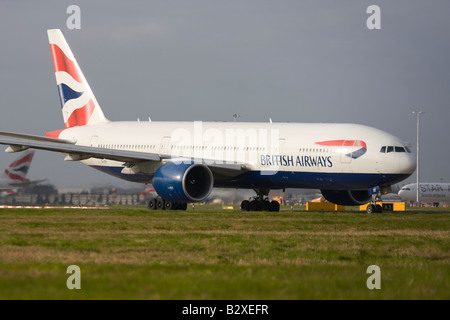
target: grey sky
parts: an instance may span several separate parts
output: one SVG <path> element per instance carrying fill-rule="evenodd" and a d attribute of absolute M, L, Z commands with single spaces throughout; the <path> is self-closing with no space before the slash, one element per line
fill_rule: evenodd
<path fill-rule="evenodd" d="M 269 117 L 278 122 L 349 122 L 373 126 L 391 133 L 410 143 L 415 149 L 416 121 L 413 110 L 426 111 L 421 118 L 421 181 L 450 181 L 448 160 L 450 156 L 448 127 L 450 118 L 450 2 L 446 0 L 429 2 L 404 0 L 392 1 L 266 1 L 260 0 L 204 1 L 24 1 L 0 0 L 0 101 L 1 105 L 0 130 L 38 134 L 62 128 L 63 124 L 46 29 L 61 28 L 107 117 L 112 120 L 146 119 L 149 115 L 154 120 L 176 120 L 233 121 L 232 114 L 239 113 L 242 121 L 268 121 Z M 45 178 L 60 187 L 75 187 L 108 183 L 123 187 L 129 184 L 74 162 L 63 162 L 64 155 L 38 150 L 28 176 L 32 178 Z M 81 8 L 81 30 L 70 30 L 66 28 L 67 6 L 75 4 Z M 381 7 L 381 30 L 368 30 L 366 8 L 373 3 Z M 4 167 L 18 155 L 0 153 L 0 168 Z M 416 181 L 413 175 L 408 181 Z"/>

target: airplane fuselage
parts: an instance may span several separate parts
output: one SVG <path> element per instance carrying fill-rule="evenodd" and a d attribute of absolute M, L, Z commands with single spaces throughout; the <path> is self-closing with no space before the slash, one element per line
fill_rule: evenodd
<path fill-rule="evenodd" d="M 222 164 L 245 164 L 249 170 L 241 175 L 231 178 L 217 174 L 214 181 L 215 187 L 258 188 L 267 187 L 273 189 L 289 188 L 348 189 L 365 189 L 372 186 L 391 185 L 407 178 L 415 170 L 415 159 L 399 139 L 385 132 L 371 127 L 353 124 L 295 123 L 190 122 L 113 122 L 69 128 L 60 132 L 58 138 L 76 141 L 77 145 L 89 146 L 100 148 L 155 153 L 168 159 L 191 159 Z M 143 164 L 139 169 L 134 171 L 126 170 L 123 162 L 92 158 L 80 161 L 85 164 L 126 180 L 138 182 L 150 182 L 156 169 L 164 163 L 148 165 Z M 383 146 L 394 148 L 392 152 L 380 152 Z M 395 153 L 395 147 L 402 149 Z"/>
<path fill-rule="evenodd" d="M 450 183 L 419 183 L 419 198 L 420 202 L 429 203 L 450 203 Z M 413 183 L 405 186 L 399 191 L 399 195 L 403 201 L 416 201 L 417 191 L 416 190 L 417 184 Z"/>

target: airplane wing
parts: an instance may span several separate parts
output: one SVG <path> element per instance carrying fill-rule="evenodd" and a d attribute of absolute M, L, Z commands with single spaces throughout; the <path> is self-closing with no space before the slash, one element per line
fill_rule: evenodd
<path fill-rule="evenodd" d="M 66 160 L 78 161 L 93 158 L 113 160 L 123 162 L 127 165 L 140 163 L 147 161 L 153 161 L 158 162 L 163 160 L 176 161 L 181 159 L 174 159 L 169 155 L 161 155 L 153 153 L 102 148 L 88 146 L 76 145 L 74 141 L 26 134 L 7 132 L 0 132 L 0 144 L 9 145 L 5 152 L 16 152 L 25 150 L 29 148 L 63 153 L 67 155 Z M 209 167 L 214 175 L 232 177 L 249 170 L 248 166 L 242 163 L 215 163 L 212 159 L 210 161 L 203 159 L 203 163 Z M 196 159 L 190 159 L 192 162 Z"/>
<path fill-rule="evenodd" d="M 91 158 L 96 158 L 107 159 L 125 162 L 132 162 L 134 163 L 144 161 L 160 161 L 161 159 L 158 155 L 140 152 L 123 150 L 117 150 L 94 147 L 77 145 L 72 141 L 54 138 L 45 137 L 33 135 L 13 133 L 9 132 L 0 132 L 0 144 L 9 145 L 5 152 L 15 152 L 25 150 L 29 148 L 51 151 L 65 153 L 69 156 L 68 160 L 81 160 Z"/>

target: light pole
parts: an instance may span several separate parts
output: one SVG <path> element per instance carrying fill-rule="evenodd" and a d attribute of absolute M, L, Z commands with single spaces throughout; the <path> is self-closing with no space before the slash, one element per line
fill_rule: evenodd
<path fill-rule="evenodd" d="M 424 113 L 423 111 L 412 111 L 414 112 L 412 113 L 417 115 L 417 142 L 416 167 L 416 197 L 417 207 L 421 206 L 420 205 L 419 190 L 419 129 L 420 115 Z"/>

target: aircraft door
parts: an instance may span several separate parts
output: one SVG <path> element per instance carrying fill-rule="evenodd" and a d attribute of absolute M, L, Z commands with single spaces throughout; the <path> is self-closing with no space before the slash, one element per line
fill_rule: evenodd
<path fill-rule="evenodd" d="M 98 141 L 99 137 L 96 135 L 95 135 L 91 137 L 91 147 L 98 147 Z"/>
<path fill-rule="evenodd" d="M 351 153 L 353 152 L 353 148 L 355 141 L 356 140 L 344 140 L 341 147 L 340 152 L 340 159 L 342 164 L 350 164 L 352 160 Z"/>
<path fill-rule="evenodd" d="M 279 138 L 278 141 L 278 145 L 274 147 L 276 148 L 274 149 L 276 149 L 274 153 L 277 154 L 281 155 L 283 152 L 283 150 L 285 142 L 285 138 Z"/>
<path fill-rule="evenodd" d="M 273 159 L 272 160 L 272 164 L 271 169 L 273 170 L 271 174 L 275 174 L 278 172 L 285 171 L 286 167 L 282 165 L 281 160 L 282 155 L 283 157 L 283 152 L 286 139 L 284 138 L 279 138 L 276 143 L 272 148 L 274 149 L 271 151 L 273 155 L 277 156 L 277 160 Z"/>
<path fill-rule="evenodd" d="M 171 151 L 169 149 L 171 138 L 170 136 L 164 136 L 161 140 L 160 148 L 159 152 L 159 156 L 165 155 L 167 156 L 171 155 Z"/>

